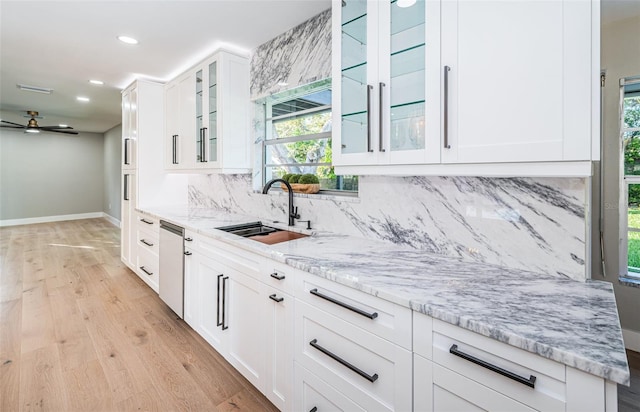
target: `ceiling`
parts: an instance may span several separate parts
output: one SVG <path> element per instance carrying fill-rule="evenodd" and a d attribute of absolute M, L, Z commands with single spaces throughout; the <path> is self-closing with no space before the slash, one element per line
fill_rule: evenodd
<path fill-rule="evenodd" d="M 79 131 L 103 133 L 120 123 L 120 91 L 137 77 L 165 82 L 207 56 L 222 44 L 228 44 L 246 52 L 330 7 L 330 0 L 246 0 L 156 1 L 152 0 L 102 1 L 87 0 L 63 1 L 0 0 L 0 115 L 3 120 L 27 124 L 26 110 L 40 111 L 39 125 L 67 124 Z M 602 22 L 607 23 L 640 14 L 640 0 L 602 0 Z M 51 88 L 54 92 L 49 95 L 18 90 L 17 84 Z M 134 46 L 121 43 L 115 38 L 119 35 L 127 35 L 138 39 L 140 43 Z M 89 84 L 90 79 L 103 80 L 103 87 Z M 77 102 L 77 95 L 92 99 L 87 103 Z"/>
<path fill-rule="evenodd" d="M 41 126 L 68 124 L 78 131 L 103 133 L 120 123 L 120 92 L 137 77 L 165 82 L 209 55 L 222 44 L 247 53 L 259 45 L 329 8 L 331 0 L 263 0 L 155 1 L 146 0 L 122 1 L 14 1 L 0 0 L 0 115 L 3 120 L 26 124 L 26 110 L 37 110 L 43 118 L 37 121 Z M 17 83 L 54 89 L 50 95 L 19 90 Z M 124 44 L 115 38 L 124 34 L 140 41 L 137 45 Z M 97 86 L 89 83 L 90 79 L 102 80 L 105 85 Z M 79 96 L 88 97 L 91 101 L 83 104 L 75 99 Z"/>

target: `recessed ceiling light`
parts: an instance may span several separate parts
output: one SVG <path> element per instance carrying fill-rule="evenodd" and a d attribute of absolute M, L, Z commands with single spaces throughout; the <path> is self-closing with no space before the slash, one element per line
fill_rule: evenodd
<path fill-rule="evenodd" d="M 138 40 L 135 39 L 131 37 L 125 36 L 120 36 L 116 37 L 121 41 L 128 44 L 138 44 Z"/>
<path fill-rule="evenodd" d="M 89 80 L 90 83 L 96 85 L 103 85 L 104 83 L 103 81 L 97 80 Z"/>
<path fill-rule="evenodd" d="M 68 125 L 66 124 L 60 124 L 57 126 L 62 127 L 68 127 Z"/>
<path fill-rule="evenodd" d="M 39 133 L 40 131 L 38 129 L 28 128 L 26 130 L 25 128 L 25 133 Z"/>
<path fill-rule="evenodd" d="M 89 102 L 90 100 L 89 98 L 85 97 L 78 96 L 77 99 L 78 101 L 85 102 Z"/>

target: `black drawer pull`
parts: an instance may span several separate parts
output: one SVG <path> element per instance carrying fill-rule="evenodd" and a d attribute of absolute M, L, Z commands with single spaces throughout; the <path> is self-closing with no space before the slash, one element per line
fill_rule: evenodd
<path fill-rule="evenodd" d="M 186 237 L 184 240 L 188 242 L 190 242 L 194 240 L 190 237 Z"/>
<path fill-rule="evenodd" d="M 280 275 L 276 272 L 270 274 L 271 277 L 278 280 L 282 280 L 285 279 L 285 275 Z"/>
<path fill-rule="evenodd" d="M 282 297 L 278 298 L 276 294 L 273 294 L 269 296 L 269 298 L 278 303 L 283 301 L 285 299 Z"/>
<path fill-rule="evenodd" d="M 375 382 L 378 378 L 378 374 L 376 373 L 370 375 L 358 368 L 334 354 L 328 350 L 317 344 L 317 339 L 313 339 L 313 340 L 309 342 L 310 345 L 336 361 L 350 369 L 364 378 L 371 382 Z"/>
<path fill-rule="evenodd" d="M 314 406 L 309 412 L 317 412 L 318 408 Z"/>
<path fill-rule="evenodd" d="M 513 380 L 532 388 L 535 388 L 536 377 L 532 375 L 527 379 L 518 375 L 482 360 L 474 357 L 468 354 L 459 351 L 457 345 L 453 344 L 450 348 L 449 352 L 454 355 L 462 358 L 506 377 Z"/>
<path fill-rule="evenodd" d="M 150 225 L 153 225 L 153 222 L 151 221 L 149 221 L 143 218 L 141 219 L 140 220 L 140 221 Z"/>
<path fill-rule="evenodd" d="M 150 276 L 154 275 L 153 274 L 153 273 L 148 271 L 144 266 L 140 266 L 140 269 L 145 273 Z"/>
<path fill-rule="evenodd" d="M 185 251 L 184 254 L 185 255 L 189 256 L 192 255 L 192 252 L 188 251 Z"/>
<path fill-rule="evenodd" d="M 150 243 L 145 240 L 146 239 L 141 239 L 140 242 L 148 246 L 152 247 L 155 245 L 152 243 Z"/>
<path fill-rule="evenodd" d="M 325 295 L 321 293 L 316 289 L 311 289 L 309 293 L 331 302 L 361 315 L 370 319 L 374 319 L 378 316 L 377 312 L 369 313 L 343 302 L 337 300 L 329 296 Z"/>

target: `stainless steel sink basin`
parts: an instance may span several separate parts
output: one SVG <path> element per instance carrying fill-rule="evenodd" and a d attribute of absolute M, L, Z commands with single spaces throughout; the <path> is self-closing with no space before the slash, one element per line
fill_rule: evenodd
<path fill-rule="evenodd" d="M 262 224 L 262 222 L 250 222 L 252 223 L 241 224 L 223 227 L 218 227 L 217 229 L 240 236 L 244 237 L 261 236 L 265 236 L 271 233 L 282 231 L 282 229 L 272 227 Z"/>
<path fill-rule="evenodd" d="M 217 229 L 253 240 L 270 245 L 306 237 L 310 235 L 285 230 L 265 225 L 260 222 L 252 222 L 248 223 L 222 227 L 218 227 Z"/>

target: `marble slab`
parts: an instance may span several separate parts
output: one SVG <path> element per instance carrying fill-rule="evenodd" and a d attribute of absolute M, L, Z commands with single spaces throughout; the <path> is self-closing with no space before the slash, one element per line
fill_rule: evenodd
<path fill-rule="evenodd" d="M 556 274 L 568 279 L 581 280 L 587 279 L 586 246 L 588 186 L 584 178 L 521 178 L 360 176 L 358 197 L 322 196 L 296 196 L 294 201 L 303 220 L 311 220 L 313 226 L 321 230 L 369 239 L 379 240 L 432 253 L 462 258 L 471 262 L 486 263 L 543 273 Z M 274 191 L 267 196 L 255 192 L 251 175 L 191 175 L 189 179 L 189 207 L 211 208 L 269 219 L 284 219 L 288 206 L 288 196 Z"/>
<path fill-rule="evenodd" d="M 597 281 L 577 282 L 557 273 L 539 273 L 483 263 L 470 263 L 458 258 L 447 257 L 385 242 L 314 230 L 309 232 L 313 236 L 270 246 L 214 229 L 224 225 L 261 220 L 257 217 L 212 209 L 146 208 L 141 211 L 183 226 L 204 235 L 281 262 L 310 273 L 351 287 L 444 321 L 617 383 L 629 385 L 630 377 L 612 285 Z M 283 222 L 269 224 L 289 229 Z"/>

